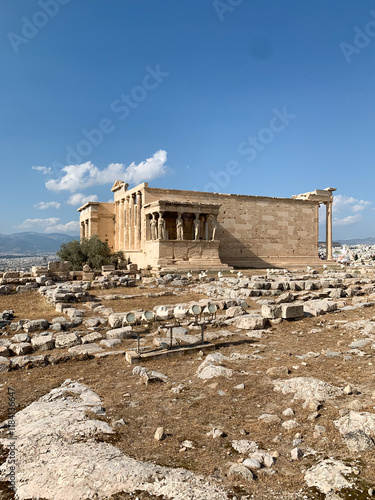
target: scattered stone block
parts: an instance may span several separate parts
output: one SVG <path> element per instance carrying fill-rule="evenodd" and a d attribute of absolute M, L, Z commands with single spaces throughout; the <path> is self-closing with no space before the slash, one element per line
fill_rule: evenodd
<path fill-rule="evenodd" d="M 281 304 L 281 317 L 284 319 L 293 319 L 302 318 L 304 314 L 304 306 L 299 304 Z"/>
<path fill-rule="evenodd" d="M 73 333 L 67 334 L 61 334 L 56 336 L 55 343 L 55 347 L 58 348 L 68 348 L 81 344 L 81 339 L 74 331 Z"/>
<path fill-rule="evenodd" d="M 3 356 L 0 356 L 0 373 L 8 372 L 10 370 L 11 364 L 10 360 Z"/>
<path fill-rule="evenodd" d="M 281 317 L 281 307 L 280 305 L 272 304 L 263 304 L 261 309 L 261 313 L 264 318 L 271 319 L 276 319 Z"/>
<path fill-rule="evenodd" d="M 281 423 L 281 418 L 276 415 L 268 414 L 263 414 L 257 419 L 259 420 L 266 424 L 272 425 Z"/>
<path fill-rule="evenodd" d="M 277 367 L 272 367 L 268 369 L 267 368 L 266 374 L 270 376 L 274 376 L 279 377 L 287 376 L 290 373 L 288 368 L 284 366 L 281 366 Z"/>
<path fill-rule="evenodd" d="M 243 463 L 241 464 L 251 470 L 257 470 L 261 468 L 261 463 L 257 460 L 253 458 L 247 458 L 249 459 L 245 459 Z"/>
<path fill-rule="evenodd" d="M 50 350 L 54 348 L 55 346 L 55 341 L 51 333 L 47 335 L 41 335 L 33 337 L 31 341 L 32 347 L 36 350 Z"/>
<path fill-rule="evenodd" d="M 250 481 L 254 480 L 254 475 L 249 468 L 241 464 L 232 464 L 230 467 L 228 472 L 229 476 L 236 478 L 243 479 Z"/>
<path fill-rule="evenodd" d="M 250 315 L 245 315 L 235 319 L 234 324 L 237 328 L 248 330 L 256 330 L 265 328 L 266 321 L 267 320 L 260 315 L 256 314 L 248 314 Z"/>
<path fill-rule="evenodd" d="M 245 315 L 246 313 L 246 312 L 242 307 L 238 306 L 234 306 L 229 308 L 228 308 L 225 315 L 226 319 L 234 318 L 240 316 Z"/>
<path fill-rule="evenodd" d="M 12 343 L 30 342 L 30 336 L 26 333 L 19 333 L 21 334 L 17 334 L 12 337 Z"/>
<path fill-rule="evenodd" d="M 134 334 L 131 326 L 124 326 L 126 327 L 117 328 L 107 331 L 106 334 L 107 339 L 122 339 L 131 338 Z"/>
<path fill-rule="evenodd" d="M 37 319 L 39 320 L 35 320 L 27 321 L 23 326 L 25 332 L 31 332 L 38 331 L 47 330 L 49 326 L 49 322 L 43 319 Z"/>
<path fill-rule="evenodd" d="M 242 454 L 246 454 L 257 451 L 258 449 L 256 442 L 249 440 L 235 440 L 231 442 L 232 446 L 238 453 Z"/>
<path fill-rule="evenodd" d="M 88 343 L 90 344 L 80 345 L 76 345 L 68 349 L 68 352 L 78 354 L 85 354 L 92 355 L 96 353 L 103 352 L 105 351 L 98 345 L 94 343 Z"/>
<path fill-rule="evenodd" d="M 121 344 L 121 340 L 119 339 L 104 339 L 100 341 L 99 345 L 105 348 L 109 348 L 111 349 L 116 347 Z"/>
<path fill-rule="evenodd" d="M 10 344 L 9 349 L 14 355 L 18 356 L 22 356 L 27 354 L 31 352 L 32 350 L 32 346 L 30 343 L 20 342 L 21 343 Z"/>
<path fill-rule="evenodd" d="M 88 334 L 81 338 L 82 342 L 82 344 L 86 344 L 99 341 L 100 340 L 103 338 L 102 334 L 98 332 L 94 332 L 89 334 Z"/>
<path fill-rule="evenodd" d="M 209 364 L 202 369 L 198 375 L 198 378 L 205 380 L 211 379 L 217 377 L 223 376 L 228 378 L 232 377 L 233 373 L 234 372 L 230 369 L 226 368 L 222 366 L 217 366 L 213 364 Z"/>

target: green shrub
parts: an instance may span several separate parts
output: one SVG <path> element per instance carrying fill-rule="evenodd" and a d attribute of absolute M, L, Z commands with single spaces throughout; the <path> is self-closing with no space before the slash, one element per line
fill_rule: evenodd
<path fill-rule="evenodd" d="M 98 236 L 95 235 L 89 238 L 83 238 L 81 241 L 75 240 L 62 244 L 57 254 L 61 260 L 70 261 L 72 270 L 82 270 L 83 265 L 87 264 L 93 269 L 99 269 L 104 265 L 113 264 L 117 267 L 118 262 L 125 259 L 121 251 L 112 254 L 107 242 L 101 241 Z"/>

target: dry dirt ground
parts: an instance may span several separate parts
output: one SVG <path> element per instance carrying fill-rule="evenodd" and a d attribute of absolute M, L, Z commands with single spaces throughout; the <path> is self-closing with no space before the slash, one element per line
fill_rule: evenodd
<path fill-rule="evenodd" d="M 361 411 L 374 412 L 375 399 L 362 399 L 362 394 L 374 393 L 375 385 L 374 356 L 370 353 L 344 361 L 343 356 L 325 357 L 324 350 L 346 352 L 348 343 L 361 337 L 356 332 L 345 329 L 342 322 L 363 319 L 375 319 L 375 307 L 369 307 L 352 311 L 330 313 L 324 316 L 281 323 L 273 326 L 259 339 L 248 338 L 242 334 L 230 339 L 232 343 L 219 349 L 222 354 L 228 357 L 231 353 L 258 354 L 262 359 L 240 360 L 223 364 L 235 370 L 231 379 L 220 377 L 206 382 L 196 377 L 196 370 L 206 355 L 199 353 L 183 357 L 173 357 L 150 361 L 142 365 L 165 374 L 170 381 L 164 383 L 144 384 L 139 376 L 132 375 L 133 366 L 128 365 L 123 357 L 72 361 L 42 368 L 24 369 L 1 374 L 0 385 L 0 421 L 7 419 L 7 391 L 9 386 L 15 390 L 17 410 L 22 409 L 69 378 L 86 384 L 102 398 L 106 413 L 102 418 L 111 424 L 122 418 L 126 424 L 116 428 L 116 434 L 107 440 L 133 458 L 172 467 L 183 467 L 205 476 L 212 476 L 240 498 L 242 494 L 250 498 L 263 499 L 306 498 L 323 500 L 324 496 L 305 486 L 303 472 L 322 458 L 333 457 L 346 460 L 360 469 L 361 492 L 349 491 L 339 498 L 357 499 L 367 498 L 368 487 L 375 487 L 375 457 L 372 451 L 357 453 L 349 451 L 332 421 L 339 417 L 339 410 L 348 406 L 355 400 L 362 404 Z M 302 409 L 302 401 L 292 402 L 292 396 L 273 391 L 272 378 L 266 374 L 267 368 L 286 366 L 290 371 L 289 377 L 314 377 L 341 387 L 351 384 L 361 394 L 346 395 L 324 403 L 316 419 L 307 419 L 312 410 Z M 231 446 L 232 440 L 253 439 L 261 449 L 279 452 L 272 476 L 264 469 L 259 470 L 254 481 L 237 480 L 227 475 L 230 464 L 241 460 L 241 456 Z M 0 297 L 0 311 L 11 308 L 15 310 L 16 319 L 52 318 L 58 315 L 37 292 Z M 155 305 L 176 303 L 203 297 L 189 293 L 189 296 L 167 297 L 152 299 L 117 299 L 107 304 L 115 310 L 125 311 L 140 307 L 151 308 Z M 267 425 L 258 420 L 259 416 L 266 413 L 282 416 L 282 411 L 290 407 L 295 411 L 294 419 L 302 425 L 288 432 L 279 424 Z M 302 435 L 301 449 L 306 452 L 301 461 L 291 462 L 290 453 L 297 432 Z M 214 439 L 206 434 L 214 427 L 223 430 L 226 436 Z M 301 360 L 296 357 L 310 351 L 323 352 L 319 357 Z M 159 442 L 153 438 L 157 427 L 164 427 L 166 438 Z M 12 494 L 3 483 L 0 487 L 0 498 L 13 498 Z M 314 429 L 316 424 L 326 427 L 327 432 L 314 438 Z M 99 290 L 96 295 L 119 293 L 119 290 Z M 136 495 L 118 494 L 115 499 L 134 499 Z M 176 394 L 170 389 L 182 383 L 185 389 Z M 182 448 L 181 443 L 186 440 L 192 441 L 194 448 Z M 147 291 L 134 288 L 122 293 L 136 294 Z M 139 492 L 138 499 L 155 498 Z M 244 384 L 244 390 L 234 389 L 239 384 Z M 243 342 L 233 346 L 233 341 Z"/>

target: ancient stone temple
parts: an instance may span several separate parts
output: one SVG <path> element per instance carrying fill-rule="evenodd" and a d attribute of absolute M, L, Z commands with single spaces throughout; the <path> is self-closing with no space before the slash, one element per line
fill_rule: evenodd
<path fill-rule="evenodd" d="M 114 203 L 88 202 L 78 209 L 80 216 L 81 238 L 96 235 L 108 243 L 113 251 L 123 251 L 129 262 L 136 264 L 141 268 L 150 268 L 162 270 L 222 269 L 228 266 L 239 267 L 265 267 L 318 263 L 319 205 L 326 204 L 326 227 L 327 259 L 332 260 L 332 208 L 334 187 L 318 190 L 287 198 L 277 198 L 152 188 L 143 183 L 131 189 L 122 181 L 116 181 L 112 188 Z"/>

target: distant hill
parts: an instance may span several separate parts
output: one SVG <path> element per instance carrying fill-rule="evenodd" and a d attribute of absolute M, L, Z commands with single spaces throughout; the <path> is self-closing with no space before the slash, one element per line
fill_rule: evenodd
<path fill-rule="evenodd" d="M 347 245 L 375 245 L 375 237 L 366 237 L 368 238 L 358 239 L 360 238 L 355 239 L 345 240 L 338 240 L 339 243 Z"/>
<path fill-rule="evenodd" d="M 55 233 L 48 234 L 33 232 L 23 232 L 21 233 L 16 233 L 8 235 L 4 234 L 0 234 L 0 254 L 29 254 L 52 253 L 58 251 L 62 243 L 65 243 L 75 239 L 79 239 L 79 236 L 70 236 L 65 234 Z"/>

